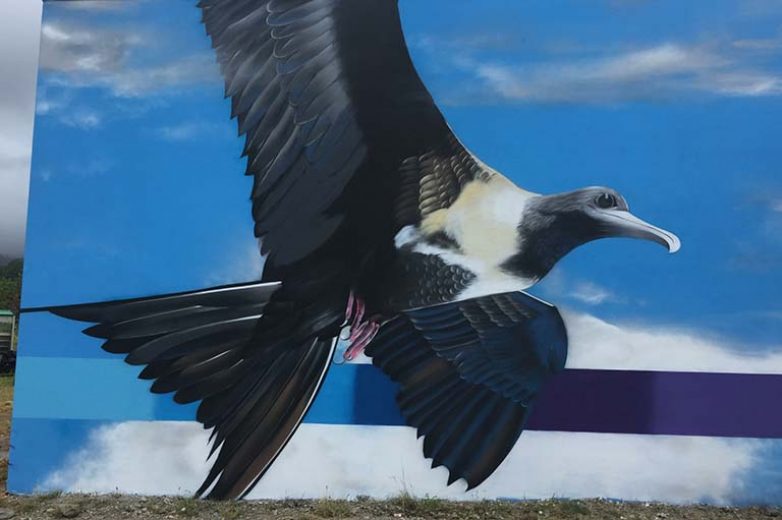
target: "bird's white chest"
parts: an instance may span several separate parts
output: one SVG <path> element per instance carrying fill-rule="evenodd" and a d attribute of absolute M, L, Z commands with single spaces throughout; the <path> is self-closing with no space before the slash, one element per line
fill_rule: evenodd
<path fill-rule="evenodd" d="M 433 212 L 417 227 L 409 226 L 400 231 L 396 238 L 397 248 L 408 247 L 418 253 L 437 256 L 448 265 L 455 265 L 474 273 L 475 279 L 459 295 L 459 300 L 491 294 L 528 289 L 536 280 L 525 279 L 506 273 L 501 266 L 510 258 L 518 252 L 520 247 L 518 229 L 526 203 L 534 194 L 522 190 L 499 174 L 488 181 L 474 181 L 466 185 L 459 197 L 450 207 Z M 426 237 L 439 232 L 444 233 L 457 244 L 459 248 L 451 249 L 427 243 Z"/>
<path fill-rule="evenodd" d="M 496 175 L 488 181 L 474 181 L 466 185 L 460 195 L 450 207 L 435 212 L 427 217 L 421 224 L 422 231 L 427 234 L 437 231 L 443 231 L 457 242 L 465 256 L 477 259 L 491 266 L 498 266 L 518 251 L 519 247 L 518 229 L 526 203 L 533 194 L 522 190 L 500 175 Z"/>

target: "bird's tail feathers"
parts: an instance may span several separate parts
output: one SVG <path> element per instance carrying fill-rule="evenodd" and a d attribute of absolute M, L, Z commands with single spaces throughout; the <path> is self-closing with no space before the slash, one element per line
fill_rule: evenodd
<path fill-rule="evenodd" d="M 32 312 L 45 310 L 65 318 L 92 323 L 83 333 L 104 340 L 102 348 L 108 352 L 125 355 L 126 362 L 133 365 L 146 365 L 138 377 L 154 381 L 150 391 L 157 393 L 173 393 L 177 403 L 200 402 L 196 419 L 207 428 L 212 428 L 212 453 L 219 451 L 210 472 L 196 495 L 214 499 L 239 498 L 249 492 L 273 462 L 296 430 L 321 385 L 333 353 L 334 343 L 327 330 L 320 334 L 318 319 L 311 317 L 290 321 L 311 326 L 306 334 L 269 333 L 274 327 L 288 329 L 284 303 L 275 302 L 275 310 L 265 317 L 263 311 L 281 285 L 277 283 L 251 283 L 138 299 L 27 310 Z"/>
<path fill-rule="evenodd" d="M 95 303 L 22 309 L 22 312 L 33 312 L 46 311 L 73 320 L 101 324 L 101 327 L 91 327 L 83 332 L 94 337 L 121 337 L 125 338 L 158 335 L 195 325 L 223 320 L 219 314 L 227 309 L 243 309 L 247 315 L 259 315 L 275 291 L 282 285 L 278 282 L 265 283 L 255 282 L 221 286 L 205 289 L 147 297 L 117 300 Z"/>
<path fill-rule="evenodd" d="M 196 495 L 219 500 L 245 497 L 262 477 L 294 434 L 321 387 L 333 354 L 335 341 L 330 338 L 313 338 L 293 348 L 286 348 L 271 359 L 260 358 L 255 366 L 261 369 L 248 371 L 229 389 L 206 398 L 199 407 L 198 418 L 205 426 L 215 425 L 212 435 L 212 451 L 220 450 L 211 469 Z"/>

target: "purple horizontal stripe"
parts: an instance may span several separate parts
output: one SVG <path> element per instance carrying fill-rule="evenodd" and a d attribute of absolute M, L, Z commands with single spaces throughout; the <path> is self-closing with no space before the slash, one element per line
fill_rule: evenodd
<path fill-rule="evenodd" d="M 527 426 L 528 430 L 612 433 L 687 435 L 731 437 L 782 438 L 782 415 L 778 403 L 782 401 L 782 375 L 602 370 L 568 370 L 557 376 L 546 385 L 535 406 Z M 378 369 L 365 365 L 356 367 L 355 388 L 352 393 L 353 411 L 350 423 L 372 425 L 396 425 L 404 423 L 394 401 L 395 387 Z M 313 406 L 312 422 L 345 423 L 344 418 L 335 416 L 335 402 L 352 397 L 333 394 L 328 384 Z"/>
<path fill-rule="evenodd" d="M 544 388 L 528 424 L 530 430 L 714 436 L 731 437 L 782 438 L 782 375 L 635 371 L 569 370 L 559 375 Z"/>

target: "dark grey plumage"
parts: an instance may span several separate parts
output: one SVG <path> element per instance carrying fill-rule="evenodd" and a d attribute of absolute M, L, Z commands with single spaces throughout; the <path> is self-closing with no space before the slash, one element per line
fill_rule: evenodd
<path fill-rule="evenodd" d="M 460 478 L 466 479 L 469 489 L 481 484 L 507 456 L 521 433 L 535 398 L 544 382 L 553 374 L 563 370 L 567 352 L 567 334 L 561 318 L 555 308 L 523 293 L 518 292 L 494 295 L 403 312 L 384 326 L 367 350 L 376 365 L 401 385 L 397 402 L 407 423 L 417 429 L 419 436 L 424 436 L 424 455 L 433 460 L 432 467 L 445 465 L 450 471 L 448 485 Z"/>
<path fill-rule="evenodd" d="M 630 214 L 627 202 L 616 190 L 603 187 L 591 187 L 570 192 L 532 198 L 526 206 L 520 220 L 518 235 L 524 240 L 517 252 L 502 265 L 503 269 L 515 275 L 536 280 L 542 279 L 560 259 L 577 247 L 598 239 L 621 237 L 637 238 L 654 241 L 674 252 L 679 249 L 679 240 L 675 235 L 644 222 Z"/>
<path fill-rule="evenodd" d="M 404 255 L 404 260 L 397 262 L 384 280 L 378 280 L 377 286 L 378 300 L 383 299 L 383 309 L 410 309 L 454 300 L 475 279 L 475 275 L 466 269 L 456 265 L 448 265 L 440 257 L 407 251 L 403 251 L 399 254 Z"/>

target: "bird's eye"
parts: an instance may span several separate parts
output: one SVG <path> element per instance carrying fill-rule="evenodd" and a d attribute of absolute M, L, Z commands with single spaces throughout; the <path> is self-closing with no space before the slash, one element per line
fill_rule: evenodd
<path fill-rule="evenodd" d="M 595 202 L 598 207 L 602 209 L 606 209 L 613 208 L 617 206 L 617 200 L 615 196 L 609 193 L 602 193 L 596 198 Z"/>

